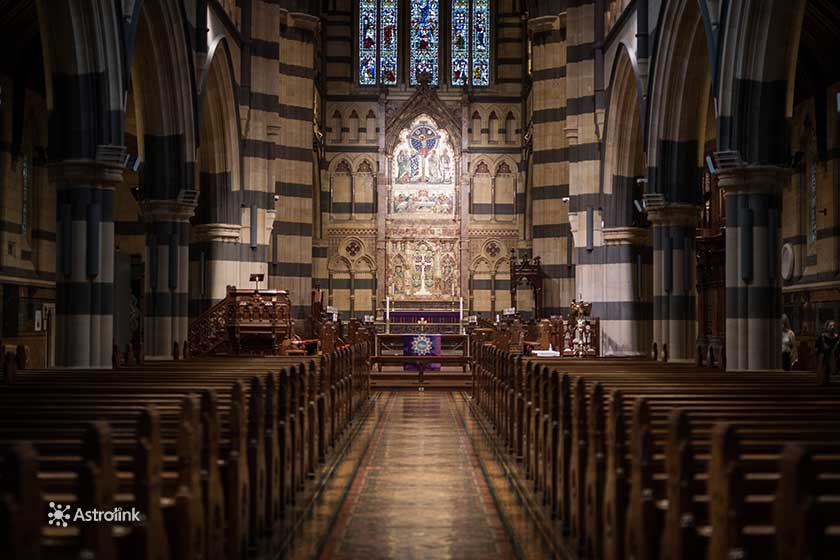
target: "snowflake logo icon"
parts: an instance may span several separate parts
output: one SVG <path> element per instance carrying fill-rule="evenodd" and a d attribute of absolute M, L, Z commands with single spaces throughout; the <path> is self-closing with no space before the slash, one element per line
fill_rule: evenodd
<path fill-rule="evenodd" d="M 67 513 L 71 506 L 67 505 L 57 504 L 54 502 L 50 502 L 49 505 L 52 511 L 48 513 L 49 523 L 51 525 L 66 527 L 69 526 L 67 522 L 71 516 Z"/>

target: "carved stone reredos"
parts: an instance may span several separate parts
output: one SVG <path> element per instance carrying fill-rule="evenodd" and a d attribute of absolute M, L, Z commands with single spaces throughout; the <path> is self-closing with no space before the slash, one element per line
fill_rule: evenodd
<path fill-rule="evenodd" d="M 417 117 L 424 114 L 434 119 L 439 128 L 445 129 L 449 135 L 454 152 L 460 155 L 462 138 L 462 126 L 460 116 L 460 110 L 451 110 L 438 96 L 435 89 L 421 84 L 411 97 L 400 107 L 394 106 L 390 100 L 386 106 L 386 127 L 385 146 L 388 153 L 392 153 L 399 139 L 399 135 L 402 130 L 410 126 Z"/>

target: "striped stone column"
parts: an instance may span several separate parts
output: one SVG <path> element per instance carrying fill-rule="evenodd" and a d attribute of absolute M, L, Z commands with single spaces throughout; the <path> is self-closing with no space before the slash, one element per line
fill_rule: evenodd
<path fill-rule="evenodd" d="M 606 227 L 602 232 L 603 243 L 601 264 L 595 277 L 602 288 L 601 299 L 591 299 L 593 304 L 592 315 L 600 318 L 602 356 L 648 356 L 651 342 L 651 307 L 650 294 L 651 260 L 650 231 L 640 227 Z M 585 267 L 578 264 L 578 288 L 586 301 L 586 294 L 580 280 L 586 274 L 580 270 Z"/>
<path fill-rule="evenodd" d="M 247 286 L 242 281 L 242 257 L 248 248 L 240 243 L 242 226 L 235 224 L 213 223 L 193 226 L 191 230 L 191 247 L 189 280 L 190 284 L 190 317 L 195 318 L 218 302 L 227 296 L 227 286 Z"/>
<path fill-rule="evenodd" d="M 115 187 L 122 183 L 122 166 L 87 160 L 70 160 L 49 165 L 50 184 L 57 189 L 56 266 L 56 366 L 71 368 L 110 368 L 113 334 L 114 290 L 114 209 Z"/>
<path fill-rule="evenodd" d="M 648 218 L 653 226 L 653 343 L 657 346 L 659 360 L 663 360 L 667 351 L 668 361 L 689 362 L 694 360 L 697 327 L 696 323 L 695 238 L 699 211 L 696 206 L 687 204 L 648 204 Z"/>
<path fill-rule="evenodd" d="M 277 141 L 275 164 L 278 200 L 274 232 L 277 251 L 277 262 L 272 264 L 269 278 L 271 287 L 288 291 L 291 297 L 293 317 L 300 319 L 305 318 L 309 312 L 313 270 L 313 186 L 316 160 L 313 148 L 314 135 L 313 130 L 315 79 L 315 33 L 320 27 L 320 19 L 304 14 L 281 11 L 280 43 L 281 61 L 279 66 L 280 84 L 280 126 L 282 133 Z"/>
<path fill-rule="evenodd" d="M 532 39 L 532 114 L 531 119 L 533 132 L 532 177 L 532 222 L 533 256 L 540 256 L 546 277 L 544 287 L 543 316 L 565 313 L 574 295 L 574 271 L 568 212 L 568 205 L 564 201 L 569 195 L 569 152 L 565 131 L 566 121 L 566 32 L 563 19 L 558 16 L 545 16 L 529 20 L 528 26 Z"/>
<path fill-rule="evenodd" d="M 189 316 L 189 259 L 190 221 L 196 206 L 172 200 L 149 200 L 141 202 L 141 210 L 146 229 L 144 327 L 144 351 L 146 360 L 163 360 L 172 359 L 174 342 L 178 342 L 180 355 L 187 337 Z"/>
<path fill-rule="evenodd" d="M 780 197 L 787 175 L 783 169 L 773 166 L 750 166 L 719 171 L 718 178 L 720 187 L 724 189 L 726 205 L 726 365 L 727 371 L 760 371 L 781 369 L 780 332 L 780 320 L 782 312 L 780 262 Z"/>

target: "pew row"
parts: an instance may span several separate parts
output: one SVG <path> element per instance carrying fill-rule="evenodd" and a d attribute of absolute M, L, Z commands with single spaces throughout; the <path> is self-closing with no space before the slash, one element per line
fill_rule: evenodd
<path fill-rule="evenodd" d="M 835 387 L 817 387 L 811 374 L 734 375 L 688 367 L 645 373 L 643 364 L 586 368 L 584 373 L 563 373 L 571 364 L 557 359 L 532 359 L 484 345 L 475 348 L 473 405 L 496 433 L 498 443 L 518 465 L 516 469 L 556 530 L 565 534 L 566 546 L 583 557 L 596 558 L 828 558 L 840 543 L 840 391 Z"/>
<path fill-rule="evenodd" d="M 318 358 L 212 359 L 146 364 L 113 372 L 74 370 L 19 371 L 14 383 L 0 390 L 0 546 L 14 558 L 243 558 L 276 554 L 278 534 L 299 502 L 308 480 L 321 476 L 322 466 L 347 437 L 351 423 L 370 399 L 368 345 L 345 346 Z M 143 514 L 141 522 L 48 524 L 48 502 L 102 511 L 135 509 Z"/>

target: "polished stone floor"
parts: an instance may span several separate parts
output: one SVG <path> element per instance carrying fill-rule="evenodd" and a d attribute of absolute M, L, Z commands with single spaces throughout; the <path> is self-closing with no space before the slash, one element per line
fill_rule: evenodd
<path fill-rule="evenodd" d="M 354 559 L 493 559 L 545 557 L 538 535 L 530 528 L 529 519 L 508 487 L 504 474 L 493 459 L 491 449 L 481 441 L 464 396 L 458 392 L 406 392 L 377 394 L 374 413 L 367 417 L 347 455 L 322 493 L 293 547 L 293 558 Z"/>

